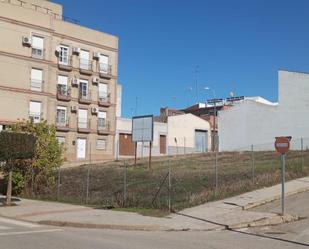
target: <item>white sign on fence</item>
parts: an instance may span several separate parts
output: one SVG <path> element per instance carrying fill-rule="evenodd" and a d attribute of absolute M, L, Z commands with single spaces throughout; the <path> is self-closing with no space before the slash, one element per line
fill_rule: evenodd
<path fill-rule="evenodd" d="M 137 116 L 132 118 L 132 141 L 135 142 L 152 142 L 153 140 L 153 115 L 149 115 L 145 116 Z"/>

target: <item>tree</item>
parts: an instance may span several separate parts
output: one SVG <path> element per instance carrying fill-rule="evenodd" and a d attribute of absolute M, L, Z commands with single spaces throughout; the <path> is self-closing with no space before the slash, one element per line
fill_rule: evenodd
<path fill-rule="evenodd" d="M 10 132 L 2 131 L 0 134 L 0 162 L 4 162 L 4 171 L 8 173 L 9 177 L 8 176 L 7 193 L 6 204 L 9 205 L 11 204 L 12 184 L 12 174 L 16 161 L 30 159 L 34 157 L 34 155 L 36 140 L 34 136 L 30 134 L 26 133 L 16 132 Z"/>
<path fill-rule="evenodd" d="M 34 123 L 31 121 L 27 121 L 25 122 L 19 122 L 11 126 L 11 130 L 18 132 L 26 132 L 31 134 L 36 137 L 36 144 L 34 152 L 34 156 L 30 168 L 28 165 L 28 174 L 33 175 L 33 182 L 37 188 L 33 190 L 37 193 L 41 190 L 39 189 L 47 186 L 51 183 L 54 183 L 54 172 L 59 168 L 62 163 L 62 145 L 59 144 L 56 135 L 56 131 L 54 125 L 48 125 L 46 121 L 42 121 L 39 123 Z"/>

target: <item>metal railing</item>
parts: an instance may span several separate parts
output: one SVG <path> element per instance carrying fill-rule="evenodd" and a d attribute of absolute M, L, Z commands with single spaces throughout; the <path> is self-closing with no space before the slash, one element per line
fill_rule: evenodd
<path fill-rule="evenodd" d="M 93 71 L 92 70 L 92 62 L 91 60 L 81 59 L 79 61 L 79 64 L 80 62 L 79 66 L 81 70 Z"/>
<path fill-rule="evenodd" d="M 36 91 L 42 91 L 42 88 L 43 80 L 34 79 L 30 79 L 30 89 Z"/>
<path fill-rule="evenodd" d="M 32 46 L 32 50 L 31 54 L 32 52 L 32 57 L 38 59 L 44 59 L 45 51 L 45 49 L 41 48 L 37 48 Z"/>
<path fill-rule="evenodd" d="M 65 85 L 62 85 L 58 84 L 57 87 L 57 93 L 60 95 L 69 97 L 70 95 L 71 97 L 71 88 L 69 88 Z"/>
<path fill-rule="evenodd" d="M 72 56 L 64 57 L 63 56 L 62 60 L 60 56 L 58 56 L 58 63 L 59 67 L 72 67 Z"/>
<path fill-rule="evenodd" d="M 78 123 L 78 128 L 81 129 L 89 129 L 90 127 L 90 119 L 79 117 L 78 116 L 77 125 Z"/>
<path fill-rule="evenodd" d="M 110 94 L 106 92 L 99 92 L 98 95 L 98 101 L 101 102 L 110 102 Z"/>
<path fill-rule="evenodd" d="M 29 119 L 33 121 L 35 123 L 39 123 L 41 121 L 42 113 L 35 112 L 31 112 L 29 111 L 28 115 Z"/>
<path fill-rule="evenodd" d="M 99 62 L 99 72 L 100 74 L 111 75 L 111 65 L 107 64 L 108 63 L 103 63 Z"/>
<path fill-rule="evenodd" d="M 59 127 L 67 127 L 69 126 L 69 122 L 68 118 L 61 115 L 56 115 L 56 126 Z"/>
<path fill-rule="evenodd" d="M 89 90 L 85 91 L 81 90 L 79 92 L 79 100 L 91 101 L 91 94 Z"/>

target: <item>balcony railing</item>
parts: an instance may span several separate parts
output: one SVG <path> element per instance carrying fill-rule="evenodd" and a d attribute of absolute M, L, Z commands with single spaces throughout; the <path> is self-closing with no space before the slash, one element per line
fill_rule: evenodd
<path fill-rule="evenodd" d="M 45 51 L 45 49 L 41 48 L 37 48 L 32 46 L 32 57 L 38 59 L 44 59 Z"/>
<path fill-rule="evenodd" d="M 34 79 L 30 79 L 30 89 L 33 91 L 42 91 L 42 87 L 43 81 L 41 80 Z"/>
<path fill-rule="evenodd" d="M 85 104 L 90 104 L 91 102 L 91 95 L 89 89 L 88 91 L 84 91 L 80 90 L 79 93 L 79 97 L 78 99 L 80 103 Z"/>
<path fill-rule="evenodd" d="M 57 115 L 56 118 L 56 129 L 59 131 L 69 131 L 70 127 L 69 129 L 69 122 L 68 118 L 66 118 L 60 115 Z"/>
<path fill-rule="evenodd" d="M 105 107 L 109 107 L 111 105 L 110 100 L 110 94 L 109 94 L 105 92 L 99 92 L 98 97 L 98 105 Z"/>
<path fill-rule="evenodd" d="M 41 121 L 42 113 L 34 112 L 29 112 L 28 115 L 29 119 L 34 123 L 39 123 Z"/>
<path fill-rule="evenodd" d="M 78 116 L 77 124 L 78 132 L 85 133 L 90 133 L 91 129 L 90 128 L 90 119 L 79 117 Z"/>
<path fill-rule="evenodd" d="M 72 64 L 72 56 L 67 56 L 69 57 L 58 57 L 58 68 L 66 71 L 71 71 L 73 67 Z"/>
<path fill-rule="evenodd" d="M 83 59 L 80 59 L 80 64 L 79 69 L 80 67 L 80 73 L 84 74 L 91 75 L 93 70 L 92 69 L 92 61 Z"/>
<path fill-rule="evenodd" d="M 99 61 L 99 73 L 100 77 L 110 79 L 111 77 L 111 65 L 109 65 L 106 63 L 100 63 Z"/>
<path fill-rule="evenodd" d="M 98 125 L 97 130 L 98 128 L 98 134 L 102 135 L 106 135 L 109 134 L 110 130 L 109 128 L 110 128 L 109 122 L 105 121 L 107 120 L 103 118 L 98 118 Z"/>
<path fill-rule="evenodd" d="M 69 101 L 71 100 L 71 88 L 67 88 L 67 86 L 58 84 L 57 87 L 57 98 L 58 100 Z"/>

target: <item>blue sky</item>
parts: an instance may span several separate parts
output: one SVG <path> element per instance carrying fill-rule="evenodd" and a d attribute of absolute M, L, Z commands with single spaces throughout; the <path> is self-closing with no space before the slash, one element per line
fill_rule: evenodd
<path fill-rule="evenodd" d="M 122 102 L 123 116 L 129 117 L 137 111 L 137 115 L 148 114 L 158 114 L 161 106 L 169 106 L 179 108 L 196 102 L 195 72 L 198 65 L 199 98 L 201 102 L 207 98 L 211 98 L 211 92 L 204 90 L 205 85 L 215 90 L 216 96 L 224 98 L 232 91 L 238 95 L 253 96 L 259 95 L 273 101 L 277 101 L 277 69 L 285 69 L 309 72 L 309 33 L 308 29 L 309 19 L 309 1 L 305 0 L 194 0 L 91 0 L 87 1 L 51 0 L 64 5 L 64 15 L 80 20 L 81 25 L 119 36 L 119 82 L 123 87 L 123 97 Z M 191 86 L 193 90 L 187 90 Z"/>

